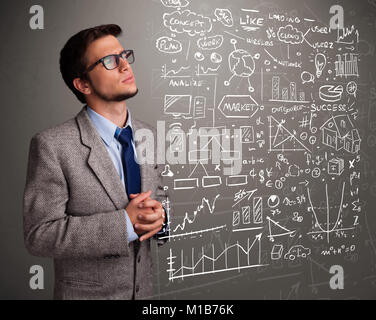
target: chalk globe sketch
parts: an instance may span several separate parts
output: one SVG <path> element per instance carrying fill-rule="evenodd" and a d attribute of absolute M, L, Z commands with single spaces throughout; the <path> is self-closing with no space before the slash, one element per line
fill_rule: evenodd
<path fill-rule="evenodd" d="M 232 52 L 229 57 L 229 65 L 231 72 L 232 72 L 237 76 L 244 77 L 248 77 L 252 75 L 254 71 L 254 63 L 253 58 L 250 54 L 250 53 L 242 49 L 239 49 Z"/>
<path fill-rule="evenodd" d="M 247 78 L 249 87 L 248 88 L 250 92 L 253 92 L 254 90 L 250 83 L 250 78 L 253 74 L 255 69 L 255 62 L 253 56 L 247 51 L 243 49 L 236 49 L 236 40 L 232 39 L 231 42 L 234 46 L 234 51 L 231 52 L 228 58 L 229 66 L 230 72 L 231 70 L 232 75 L 229 80 L 224 82 L 225 86 L 229 86 L 232 79 L 235 76 Z"/>

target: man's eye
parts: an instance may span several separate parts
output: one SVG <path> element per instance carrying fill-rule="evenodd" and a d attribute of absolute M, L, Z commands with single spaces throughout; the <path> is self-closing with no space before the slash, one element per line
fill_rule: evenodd
<path fill-rule="evenodd" d="M 109 64 L 112 63 L 113 59 L 113 57 L 111 56 L 109 56 L 105 58 L 104 61 L 105 64 Z"/>

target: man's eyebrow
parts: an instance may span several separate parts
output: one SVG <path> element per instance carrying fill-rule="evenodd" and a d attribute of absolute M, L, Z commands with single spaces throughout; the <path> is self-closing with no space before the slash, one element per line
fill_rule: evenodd
<path fill-rule="evenodd" d="M 126 49 L 120 49 L 118 50 L 114 50 L 114 51 L 103 56 L 103 57 L 115 54 L 119 54 L 125 50 Z M 97 58 L 100 59 L 102 58 Z"/>
<path fill-rule="evenodd" d="M 119 54 L 125 50 L 127 49 L 122 49 L 124 48 L 120 49 L 119 49 L 118 53 L 113 53 L 115 52 L 109 53 L 100 57 L 93 62 L 94 63 L 99 60 L 110 55 L 117 54 Z M 117 52 L 117 50 L 113 50 L 116 52 Z"/>

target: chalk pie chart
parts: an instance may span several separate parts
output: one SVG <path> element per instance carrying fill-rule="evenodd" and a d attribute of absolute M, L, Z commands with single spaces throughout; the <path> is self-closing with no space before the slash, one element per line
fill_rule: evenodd
<path fill-rule="evenodd" d="M 325 86 L 321 86 L 319 90 L 319 95 L 320 99 L 326 102 L 335 102 L 339 101 L 342 97 L 343 90 L 343 86 L 341 85 L 336 86 L 332 85 L 323 85 Z"/>

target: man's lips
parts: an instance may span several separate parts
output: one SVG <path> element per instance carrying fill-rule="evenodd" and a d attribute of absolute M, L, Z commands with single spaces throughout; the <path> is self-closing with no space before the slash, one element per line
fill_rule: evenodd
<path fill-rule="evenodd" d="M 122 81 L 122 83 L 131 82 L 135 81 L 134 80 L 133 74 L 132 76 L 130 76 Z"/>

